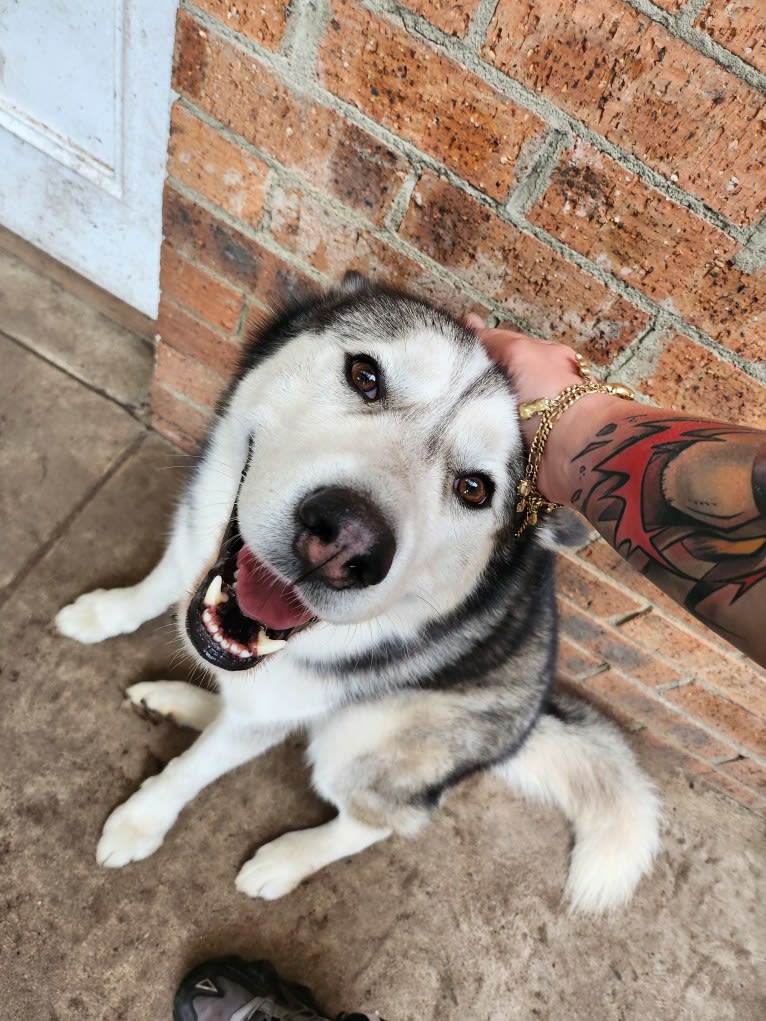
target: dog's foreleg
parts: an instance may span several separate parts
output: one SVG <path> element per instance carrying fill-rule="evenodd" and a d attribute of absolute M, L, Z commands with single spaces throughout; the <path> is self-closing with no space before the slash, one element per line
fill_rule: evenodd
<path fill-rule="evenodd" d="M 516 756 L 494 769 L 517 793 L 530 800 L 559 806 L 572 823 L 575 838 L 566 890 L 573 909 L 597 913 L 622 905 L 629 899 L 641 877 L 649 872 L 658 847 L 659 806 L 651 781 L 638 766 L 631 751 L 618 729 L 585 703 L 557 694 L 553 700 L 558 715 L 543 714 Z"/>
<path fill-rule="evenodd" d="M 222 710 L 189 750 L 170 762 L 161 773 L 148 779 L 130 799 L 114 811 L 106 822 L 97 850 L 97 862 L 108 867 L 121 867 L 129 862 L 147 857 L 158 848 L 184 806 L 204 788 L 222 775 L 262 753 L 287 735 L 291 727 L 276 727 L 270 731 L 254 729 Z"/>
<path fill-rule="evenodd" d="M 335 819 L 319 827 L 286 833 L 260 848 L 253 858 L 242 867 L 236 879 L 236 888 L 249 896 L 272 900 L 289 893 L 310 875 L 333 862 L 360 852 L 371 845 L 390 836 L 392 830 L 369 826 L 342 812 Z"/>

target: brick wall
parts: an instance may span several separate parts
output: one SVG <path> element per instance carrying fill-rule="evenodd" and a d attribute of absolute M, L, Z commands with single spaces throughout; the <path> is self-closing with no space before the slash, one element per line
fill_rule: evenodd
<path fill-rule="evenodd" d="M 166 192 L 161 304 L 153 401 L 156 428 L 180 445 L 193 450 L 234 364 L 247 326 L 286 295 L 333 282 L 349 267 L 409 288 L 461 315 L 473 310 L 574 345 L 611 376 L 627 381 L 665 406 L 766 427 L 766 19 L 759 0 L 643 0 L 292 0 L 199 0 L 181 5 L 178 20 L 173 117 Z M 563 617 L 562 680 L 674 755 L 684 769 L 766 815 L 766 674 L 702 628 L 626 566 L 601 540 L 561 562 L 560 582 Z"/>

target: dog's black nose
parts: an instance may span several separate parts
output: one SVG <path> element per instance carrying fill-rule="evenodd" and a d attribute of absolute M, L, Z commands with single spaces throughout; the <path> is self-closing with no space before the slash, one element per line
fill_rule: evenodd
<path fill-rule="evenodd" d="M 304 497 L 297 509 L 297 531 L 294 548 L 310 576 L 320 579 L 334 589 L 361 588 L 377 584 L 385 578 L 392 563 L 396 547 L 394 534 L 384 515 L 368 497 L 349 489 L 338 487 L 323 487 Z"/>

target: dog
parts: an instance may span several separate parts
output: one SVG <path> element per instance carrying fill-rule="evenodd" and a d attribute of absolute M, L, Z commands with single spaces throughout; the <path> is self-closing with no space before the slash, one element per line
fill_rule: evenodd
<path fill-rule="evenodd" d="M 236 888 L 252 897 L 279 898 L 320 868 L 395 834 L 415 835 L 450 789 L 470 774 L 491 770 L 523 797 L 562 808 L 575 832 L 566 891 L 572 908 L 597 913 L 625 903 L 650 867 L 658 846 L 658 805 L 654 790 L 616 727 L 584 702 L 552 691 L 557 645 L 553 549 L 566 537 L 555 512 L 517 537 L 514 496 L 526 462 L 512 387 L 469 329 L 429 304 L 349 272 L 337 289 L 287 309 L 258 331 L 244 353 L 239 373 L 221 403 L 158 566 L 136 586 L 84 594 L 56 616 L 59 632 L 84 643 L 130 632 L 177 602 L 182 640 L 215 679 L 219 693 L 179 681 L 140 682 L 127 690 L 130 701 L 202 732 L 194 744 L 109 816 L 96 850 L 99 864 L 117 868 L 153 854 L 185 805 L 206 785 L 300 729 L 307 733 L 307 755 L 317 792 L 338 810 L 325 825 L 286 834 L 262 847 L 237 875 Z"/>

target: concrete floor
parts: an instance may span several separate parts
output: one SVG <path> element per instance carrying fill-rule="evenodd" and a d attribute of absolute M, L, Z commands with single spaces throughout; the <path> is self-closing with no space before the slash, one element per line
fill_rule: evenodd
<path fill-rule="evenodd" d="M 132 680 L 185 675 L 167 619 L 99 646 L 81 647 L 55 634 L 51 621 L 58 608 L 86 589 L 137 580 L 156 559 L 186 458 L 145 428 L 145 400 L 152 359 L 145 343 L 0 250 L 0 386 L 3 392 L 0 460 L 4 541 L 0 550 L 2 654 L 0 677 L 4 695 L 0 745 L 2 834 L 0 1014 L 13 1020 L 170 1021 L 173 990 L 187 968 L 208 956 L 225 953 L 271 957 L 286 974 L 313 985 L 329 1011 L 378 1008 L 389 1021 L 551 1019 L 646 1021 L 760 1021 L 766 1016 L 764 822 L 710 791 L 692 787 L 648 748 L 638 752 L 660 787 L 665 807 L 664 846 L 652 878 L 641 885 L 631 906 L 610 919 L 569 918 L 561 900 L 570 837 L 558 814 L 517 803 L 491 778 L 474 778 L 454 792 L 431 826 L 415 841 L 396 838 L 327 869 L 279 902 L 248 901 L 233 888 L 235 874 L 257 845 L 286 830 L 327 819 L 327 809 L 308 791 L 299 742 L 289 744 L 218 782 L 187 809 L 156 856 L 116 872 L 98 868 L 94 855 L 100 828 L 111 809 L 192 739 L 166 722 L 154 725 L 120 708 L 121 692 Z"/>

